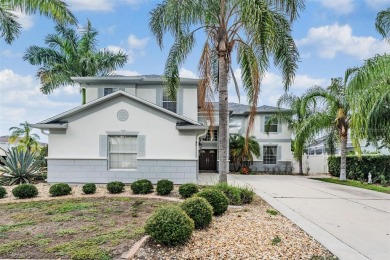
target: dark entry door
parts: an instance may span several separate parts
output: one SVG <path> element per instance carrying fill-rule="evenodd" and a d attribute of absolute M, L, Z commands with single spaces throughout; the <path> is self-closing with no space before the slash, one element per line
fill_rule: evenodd
<path fill-rule="evenodd" d="M 217 167 L 217 150 L 202 150 L 200 151 L 199 160 L 199 170 L 204 171 L 216 171 Z"/>

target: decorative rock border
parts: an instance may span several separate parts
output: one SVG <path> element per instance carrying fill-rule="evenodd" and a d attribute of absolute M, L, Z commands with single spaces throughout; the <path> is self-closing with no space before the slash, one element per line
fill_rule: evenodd
<path fill-rule="evenodd" d="M 123 253 L 119 259 L 133 259 L 136 254 L 141 247 L 145 244 L 150 237 L 150 236 L 147 235 L 143 237 L 133 245 L 131 249 L 127 252 Z"/>

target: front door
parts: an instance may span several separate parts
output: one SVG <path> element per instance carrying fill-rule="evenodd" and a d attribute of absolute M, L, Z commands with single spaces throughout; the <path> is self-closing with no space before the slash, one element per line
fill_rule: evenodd
<path fill-rule="evenodd" d="M 217 169 L 217 150 L 202 150 L 200 151 L 199 160 L 199 170 L 202 171 L 216 171 Z"/>

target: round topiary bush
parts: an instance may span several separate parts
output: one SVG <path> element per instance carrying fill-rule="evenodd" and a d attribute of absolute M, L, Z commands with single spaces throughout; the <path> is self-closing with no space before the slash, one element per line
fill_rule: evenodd
<path fill-rule="evenodd" d="M 202 191 L 197 194 L 197 196 L 204 198 L 210 203 L 213 208 L 214 215 L 221 215 L 227 210 L 229 201 L 227 197 L 220 191 L 216 189 L 209 188 L 209 189 L 202 190 Z"/>
<path fill-rule="evenodd" d="M 13 195 L 17 198 L 21 199 L 28 198 L 32 198 L 37 196 L 38 194 L 38 190 L 34 185 L 30 184 L 22 184 L 20 185 L 19 185 L 12 190 Z"/>
<path fill-rule="evenodd" d="M 162 195 L 169 195 L 173 189 L 174 188 L 173 183 L 172 181 L 167 180 L 163 179 L 165 180 L 159 180 L 157 183 L 157 189 L 156 187 L 157 194 Z"/>
<path fill-rule="evenodd" d="M 213 209 L 209 202 L 205 199 L 201 197 L 193 197 L 195 198 L 190 198 L 186 200 L 180 205 L 181 207 L 194 222 L 196 230 L 197 229 L 201 229 L 206 227 L 210 225 L 211 221 L 212 221 Z"/>
<path fill-rule="evenodd" d="M 153 187 L 152 182 L 146 179 L 143 179 L 141 180 L 136 181 L 131 184 L 131 190 L 132 190 L 134 194 L 147 194 L 152 192 L 153 191 Z"/>
<path fill-rule="evenodd" d="M 158 209 L 150 216 L 146 223 L 145 228 L 145 232 L 158 242 L 166 245 L 173 246 L 185 243 L 191 236 L 194 229 L 194 222 L 180 207 L 176 206 L 166 206 Z"/>
<path fill-rule="evenodd" d="M 5 197 L 7 193 L 7 192 L 4 187 L 1 187 L 0 185 L 0 199 Z"/>
<path fill-rule="evenodd" d="M 88 184 L 84 184 L 82 188 L 83 192 L 86 194 L 94 194 L 96 191 L 96 185 L 93 183 L 86 183 Z"/>
<path fill-rule="evenodd" d="M 182 185 L 179 187 L 179 194 L 184 198 L 188 198 L 199 192 L 199 190 L 196 184 L 191 183 L 187 183 Z"/>
<path fill-rule="evenodd" d="M 50 187 L 49 192 L 52 196 L 60 196 L 69 195 L 71 193 L 72 189 L 68 184 L 64 183 L 57 183 L 59 184 L 55 184 Z"/>
<path fill-rule="evenodd" d="M 114 194 L 122 193 L 124 191 L 125 185 L 124 183 L 117 181 L 112 182 L 108 183 L 106 187 L 109 192 L 109 193 Z"/>

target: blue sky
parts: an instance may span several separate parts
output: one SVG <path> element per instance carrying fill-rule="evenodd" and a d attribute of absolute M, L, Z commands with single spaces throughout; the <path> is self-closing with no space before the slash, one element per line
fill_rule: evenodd
<path fill-rule="evenodd" d="M 381 39 L 375 30 L 374 23 L 377 12 L 390 6 L 390 0 L 307 0 L 305 9 L 293 26 L 293 35 L 300 51 L 301 59 L 294 84 L 290 88 L 290 92 L 299 95 L 313 85 L 326 86 L 332 77 L 341 77 L 347 68 L 361 65 L 364 60 L 377 54 L 390 53 L 390 45 Z M 77 87 L 68 86 L 57 90 L 49 95 L 44 95 L 39 92 L 39 81 L 35 76 L 38 68 L 24 61 L 22 57 L 27 47 L 33 45 L 44 46 L 44 37 L 48 34 L 54 32 L 54 23 L 50 20 L 36 15 L 30 16 L 20 14 L 20 20 L 23 25 L 22 35 L 9 46 L 0 38 L 0 136 L 9 134 L 8 129 L 24 121 L 35 123 L 77 106 L 81 104 L 81 98 Z M 99 48 L 108 48 L 112 50 L 123 50 L 129 55 L 129 61 L 124 68 L 118 70 L 117 74 L 127 75 L 150 74 L 162 74 L 171 41 L 168 34 L 165 39 L 165 48 L 160 50 L 148 27 L 149 13 L 161 1 L 151 0 L 65 0 L 77 18 L 81 26 L 85 25 L 88 19 L 99 32 L 98 41 Z M 278 98 L 284 92 L 279 71 L 272 67 L 264 78 L 259 105 L 275 105 Z M 181 69 L 181 76 L 186 77 L 196 77 L 200 51 L 204 38 L 200 31 L 196 47 Z M 237 102 L 237 97 L 232 86 L 230 86 L 230 101 Z M 241 71 L 237 65 L 233 64 L 234 73 L 239 77 Z M 241 93 L 241 103 L 246 103 L 245 94 Z M 42 135 L 42 140 L 47 139 Z"/>

